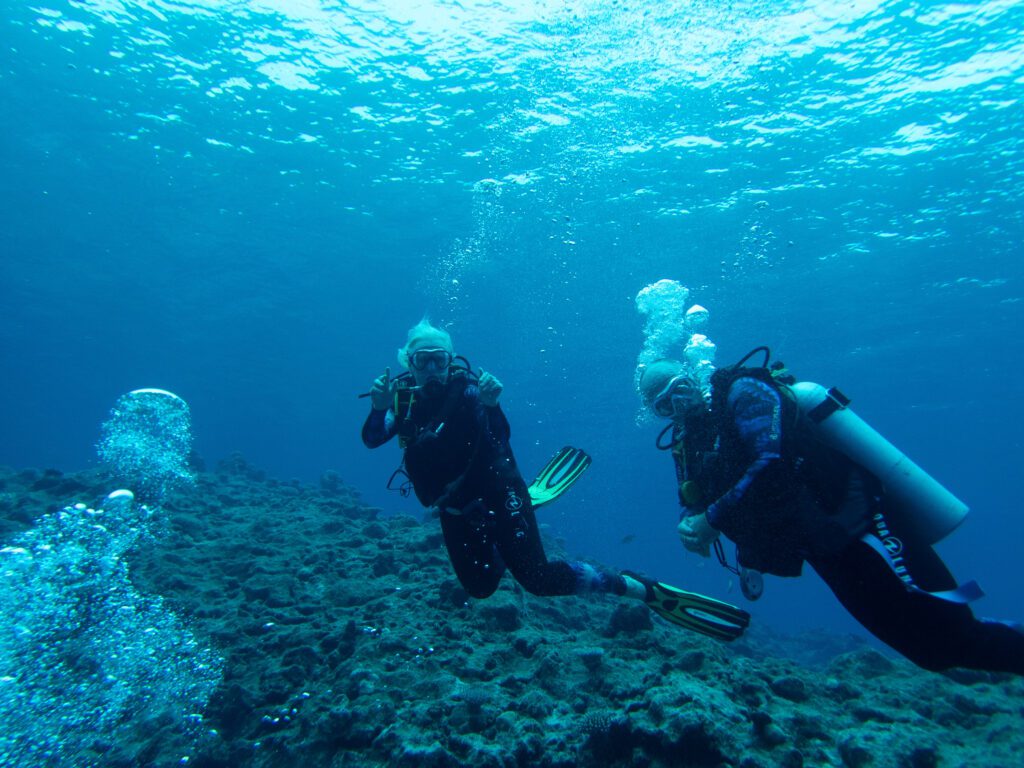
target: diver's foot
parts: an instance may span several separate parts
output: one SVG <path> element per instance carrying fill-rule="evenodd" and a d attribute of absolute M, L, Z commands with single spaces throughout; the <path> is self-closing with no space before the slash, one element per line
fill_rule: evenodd
<path fill-rule="evenodd" d="M 620 574 L 625 586 L 624 596 L 646 602 L 654 597 L 652 588 L 653 581 L 631 571 L 624 571 Z"/>

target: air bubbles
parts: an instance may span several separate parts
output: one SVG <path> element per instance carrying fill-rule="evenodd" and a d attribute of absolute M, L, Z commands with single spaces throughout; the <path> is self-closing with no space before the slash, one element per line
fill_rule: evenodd
<path fill-rule="evenodd" d="M 108 420 L 101 427 L 101 438 L 97 448 L 100 459 L 108 465 L 118 481 L 126 484 L 145 497 L 160 501 L 167 492 L 178 484 L 194 482 L 194 478 L 187 464 L 192 445 L 191 424 L 188 405 L 178 396 L 166 390 L 153 388 L 144 388 L 132 391 L 118 399 Z M 111 497 L 120 500 L 131 491 L 121 490 Z"/>
<path fill-rule="evenodd" d="M 501 192 L 503 184 L 501 181 L 491 178 L 486 178 L 476 182 L 473 186 L 473 191 L 478 194 L 499 195 Z"/>
<path fill-rule="evenodd" d="M 706 327 L 710 317 L 709 312 L 705 307 L 695 304 L 688 309 L 685 316 L 685 325 L 688 330 L 694 331 L 698 331 Z"/>
<path fill-rule="evenodd" d="M 664 358 L 674 358 L 684 364 L 707 391 L 711 374 L 714 370 L 715 345 L 705 334 L 710 318 L 710 312 L 702 305 L 694 304 L 686 308 L 690 295 L 690 290 L 675 280 L 663 279 L 644 287 L 636 296 L 637 309 L 645 318 L 645 341 L 638 358 L 634 381 L 638 392 L 641 375 L 644 369 L 655 361 Z M 649 419 L 648 409 L 642 408 L 637 417 L 638 423 Z"/>

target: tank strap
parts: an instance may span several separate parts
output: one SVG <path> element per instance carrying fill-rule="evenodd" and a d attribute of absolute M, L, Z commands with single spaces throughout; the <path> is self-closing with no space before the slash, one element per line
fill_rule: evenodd
<path fill-rule="evenodd" d="M 818 424 L 837 411 L 845 408 L 850 404 L 851 400 L 836 387 L 832 387 L 826 392 L 827 398 L 820 403 L 808 412 L 807 416 L 813 423 Z"/>
<path fill-rule="evenodd" d="M 892 571 L 903 581 L 906 588 L 910 591 L 922 594 L 955 604 L 969 604 L 984 596 L 984 592 L 974 579 L 959 585 L 955 589 L 932 592 L 927 591 L 915 585 L 905 567 L 901 569 L 893 560 L 890 554 L 878 537 L 871 533 L 866 533 L 860 539 L 884 559 Z"/>

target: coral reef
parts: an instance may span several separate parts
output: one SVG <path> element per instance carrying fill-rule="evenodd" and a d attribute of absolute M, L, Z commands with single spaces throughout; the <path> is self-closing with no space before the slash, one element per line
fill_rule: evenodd
<path fill-rule="evenodd" d="M 1024 748 L 1024 680 L 984 673 L 931 674 L 842 637 L 784 638 L 755 627 L 746 638 L 726 646 L 672 627 L 638 605 L 608 597 L 543 599 L 524 594 L 508 576 L 495 596 L 483 602 L 469 599 L 451 572 L 436 521 L 389 515 L 360 504 L 359 495 L 332 472 L 311 486 L 269 478 L 236 455 L 164 498 L 165 530 L 139 543 L 129 556 L 130 576 L 141 593 L 157 595 L 223 658 L 223 679 L 204 714 L 202 736 L 192 742 L 170 724 L 148 723 L 148 737 L 119 747 L 124 765 L 171 765 L 187 755 L 192 766 L 502 766 L 823 766 L 917 768 L 944 765 L 1016 766 Z M 105 493 L 94 475 L 0 469 L 0 533 L 7 539 L 32 525 L 36 514 Z"/>

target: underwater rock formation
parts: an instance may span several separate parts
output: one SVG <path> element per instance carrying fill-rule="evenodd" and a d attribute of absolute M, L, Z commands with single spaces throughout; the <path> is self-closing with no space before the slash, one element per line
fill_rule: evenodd
<path fill-rule="evenodd" d="M 164 530 L 138 544 L 128 557 L 132 581 L 140 593 L 157 596 L 187 622 L 189 630 L 223 657 L 223 678 L 203 716 L 203 732 L 196 742 L 168 723 L 151 722 L 135 743 L 119 744 L 119 758 L 104 764 L 171 765 L 187 755 L 192 766 L 607 766 L 820 766 L 924 768 L 928 766 L 1017 766 L 1024 747 L 1024 680 L 983 673 L 932 674 L 841 637 L 783 638 L 755 626 L 746 638 L 726 646 L 666 624 L 640 606 L 614 599 L 532 598 L 506 577 L 496 595 L 482 602 L 469 599 L 451 573 L 437 523 L 371 509 L 333 472 L 313 486 L 273 480 L 236 455 L 163 499 Z M 0 471 L 0 529 L 7 539 L 34 524 L 24 510 L 50 511 L 104 492 L 95 475 Z"/>

